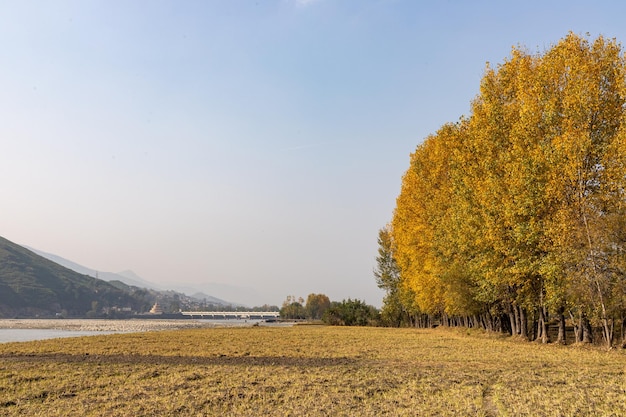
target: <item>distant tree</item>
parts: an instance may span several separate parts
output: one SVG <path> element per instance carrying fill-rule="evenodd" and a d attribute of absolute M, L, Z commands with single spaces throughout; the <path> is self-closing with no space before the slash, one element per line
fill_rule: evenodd
<path fill-rule="evenodd" d="M 399 269 L 393 255 L 394 253 L 391 229 L 391 225 L 388 225 L 379 230 L 378 243 L 379 244 L 378 255 L 376 259 L 377 263 L 377 267 L 374 271 L 374 273 L 378 287 L 384 290 L 388 293 L 397 291 L 399 287 L 400 277 Z"/>
<path fill-rule="evenodd" d="M 86 313 L 88 317 L 97 317 L 99 312 L 99 302 L 97 301 L 92 301 L 91 304 L 91 310 L 90 310 Z"/>
<path fill-rule="evenodd" d="M 177 299 L 170 303 L 170 305 L 168 309 L 168 312 L 172 313 L 176 313 L 180 311 L 181 309 L 181 305 L 179 300 Z"/>
<path fill-rule="evenodd" d="M 252 307 L 251 309 L 247 309 L 250 311 L 257 312 L 279 312 L 280 310 L 279 306 L 265 304 L 264 305 Z"/>
<path fill-rule="evenodd" d="M 384 296 L 383 301 L 383 305 L 380 312 L 381 316 L 381 325 L 388 327 L 399 327 L 410 324 L 405 313 L 404 308 L 396 292 L 392 292 Z"/>
<path fill-rule="evenodd" d="M 306 318 L 306 310 L 302 304 L 304 300 L 300 298 L 296 300 L 295 296 L 288 296 L 284 302 L 282 307 L 280 310 L 280 314 L 281 318 L 288 319 L 302 319 Z"/>
<path fill-rule="evenodd" d="M 318 320 L 322 318 L 325 311 L 329 308 L 331 304 L 330 300 L 326 295 L 322 294 L 309 294 L 306 301 L 306 315 L 308 319 Z"/>
<path fill-rule="evenodd" d="M 364 301 L 348 299 L 341 302 L 332 302 L 330 308 L 326 310 L 323 317 L 323 321 L 329 325 L 348 326 L 361 326 L 376 325 L 379 323 L 380 315 L 378 311 L 375 307 L 368 305 Z"/>
<path fill-rule="evenodd" d="M 384 290 L 386 293 L 383 299 L 383 306 L 381 310 L 381 321 L 384 326 L 397 327 L 411 325 L 411 308 L 414 304 L 415 296 L 407 286 L 402 283 L 399 268 L 394 257 L 394 249 L 391 225 L 388 225 L 379 230 L 378 242 L 379 246 L 377 259 L 377 266 L 374 270 L 374 274 L 378 287 Z"/>

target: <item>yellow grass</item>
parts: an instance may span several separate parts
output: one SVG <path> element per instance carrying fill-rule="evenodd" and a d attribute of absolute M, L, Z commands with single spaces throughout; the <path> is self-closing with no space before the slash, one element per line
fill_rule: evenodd
<path fill-rule="evenodd" d="M 234 328 L 181 330 L 88 337 L 0 345 L 0 415 L 63 416 L 383 416 L 626 416 L 626 355 L 621 352 L 523 343 L 478 333 L 467 334 L 445 329 L 431 330 L 297 326 L 292 328 Z"/>

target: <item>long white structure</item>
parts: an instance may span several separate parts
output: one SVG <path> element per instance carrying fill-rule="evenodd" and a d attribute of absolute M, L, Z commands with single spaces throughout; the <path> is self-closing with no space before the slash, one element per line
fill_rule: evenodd
<path fill-rule="evenodd" d="M 216 319 L 220 318 L 227 319 L 269 319 L 281 317 L 279 312 L 221 312 L 199 311 L 181 311 L 181 315 L 189 316 L 193 318 L 207 318 Z"/>

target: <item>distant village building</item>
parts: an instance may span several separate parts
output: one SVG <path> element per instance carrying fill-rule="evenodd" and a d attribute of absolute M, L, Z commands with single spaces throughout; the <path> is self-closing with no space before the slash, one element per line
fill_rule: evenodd
<path fill-rule="evenodd" d="M 118 312 L 126 313 L 130 313 L 132 312 L 132 308 L 130 307 L 119 307 L 116 306 L 108 308 L 103 308 L 103 311 L 108 314 L 109 313 L 120 313 Z"/>
<path fill-rule="evenodd" d="M 163 310 L 161 306 L 160 306 L 158 302 L 155 302 L 155 303 L 151 309 L 150 312 L 150 314 L 163 314 Z"/>

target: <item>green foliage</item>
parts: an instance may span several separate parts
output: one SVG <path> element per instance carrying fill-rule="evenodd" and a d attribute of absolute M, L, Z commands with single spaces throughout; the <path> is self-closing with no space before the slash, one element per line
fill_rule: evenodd
<path fill-rule="evenodd" d="M 305 300 L 301 297 L 297 299 L 295 296 L 291 295 L 286 298 L 280 311 L 280 316 L 284 319 L 295 319 L 300 320 L 304 319 L 313 320 L 318 320 L 322 318 L 325 312 L 331 305 L 329 298 L 323 294 L 315 294 L 313 293 L 308 295 L 305 305 Z"/>
<path fill-rule="evenodd" d="M 280 310 L 280 314 L 281 318 L 285 319 L 296 320 L 301 319 L 305 319 L 307 314 L 305 307 L 303 305 L 304 300 L 301 298 L 296 300 L 295 296 L 288 296 L 284 302 L 282 307 Z"/>
<path fill-rule="evenodd" d="M 397 291 L 400 279 L 400 272 L 396 261 L 394 257 L 393 238 L 390 224 L 384 228 L 379 230 L 378 245 L 377 267 L 374 271 L 374 275 L 379 288 L 383 289 L 388 293 Z"/>
<path fill-rule="evenodd" d="M 385 294 L 383 301 L 383 305 L 380 311 L 380 315 L 381 325 L 388 327 L 399 327 L 409 324 L 406 319 L 407 317 L 404 306 L 396 295 L 398 293 L 396 292 Z"/>
<path fill-rule="evenodd" d="M 118 281 L 108 282 L 74 272 L 5 239 L 0 238 L 0 317 L 52 317 L 56 316 L 69 317 L 98 317 L 121 318 L 137 313 L 148 312 L 157 299 L 167 313 L 177 313 L 179 309 L 192 310 L 200 309 L 201 303 L 182 294 L 171 291 L 158 291 L 130 286 Z M 224 306 L 213 306 L 212 310 L 223 310 Z"/>
<path fill-rule="evenodd" d="M 374 275 L 379 288 L 383 289 L 386 293 L 383 299 L 383 305 L 380 312 L 382 325 L 392 327 L 411 326 L 411 317 L 419 312 L 414 307 L 415 297 L 411 290 L 401 282 L 400 270 L 396 262 L 391 225 L 387 225 L 384 229 L 379 230 L 378 245 L 377 267 L 374 271 Z"/>
<path fill-rule="evenodd" d="M 291 295 L 286 298 L 280 311 L 280 315 L 282 319 L 299 320 L 305 319 L 314 320 L 322 319 L 324 323 L 332 325 L 351 326 L 365 326 L 378 325 L 380 322 L 380 314 L 376 308 L 367 304 L 363 301 L 350 299 L 339 302 L 331 302 L 327 296 L 323 294 L 309 294 L 305 306 L 304 299 Z"/>
<path fill-rule="evenodd" d="M 322 320 L 329 325 L 350 326 L 370 326 L 379 324 L 380 315 L 375 307 L 368 305 L 364 301 L 348 299 L 341 302 L 333 302 L 330 307 L 325 313 Z"/>
<path fill-rule="evenodd" d="M 306 301 L 306 305 L 305 309 L 307 318 L 311 320 L 318 320 L 322 318 L 326 310 L 330 307 L 331 303 L 327 295 L 321 294 L 309 294 Z"/>
<path fill-rule="evenodd" d="M 74 272 L 35 254 L 28 250 L 5 239 L 0 237 L 0 315 L 11 316 L 19 315 L 26 316 L 40 315 L 47 316 L 65 312 L 72 317 L 82 315 L 91 310 L 95 302 L 99 307 L 136 307 L 136 300 L 129 294 L 104 281 Z"/>

